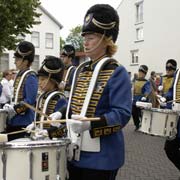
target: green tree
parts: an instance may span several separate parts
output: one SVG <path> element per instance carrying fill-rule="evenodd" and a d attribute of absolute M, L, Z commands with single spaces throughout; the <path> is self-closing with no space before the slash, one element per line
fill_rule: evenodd
<path fill-rule="evenodd" d="M 61 36 L 60 39 L 60 51 L 62 49 L 65 44 L 65 42 L 62 38 Z"/>
<path fill-rule="evenodd" d="M 18 34 L 23 36 L 26 34 L 30 33 L 29 29 L 33 27 L 33 25 L 40 23 L 37 19 L 42 15 L 36 12 L 36 8 L 40 5 L 40 1 L 38 0 L 0 0 L 0 24 L 1 22 L 0 29 L 0 53 L 2 53 L 5 48 L 9 50 L 13 50 L 15 47 L 17 42 L 20 42 L 17 38 Z"/>
<path fill-rule="evenodd" d="M 83 51 L 83 40 L 81 34 L 82 30 L 82 26 L 78 25 L 80 26 L 77 26 L 74 28 L 70 30 L 70 33 L 66 39 L 66 43 L 72 44 L 75 48 L 77 51 Z"/>

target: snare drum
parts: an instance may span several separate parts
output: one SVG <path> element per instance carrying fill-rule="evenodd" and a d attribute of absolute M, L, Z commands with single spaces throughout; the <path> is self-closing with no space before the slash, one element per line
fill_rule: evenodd
<path fill-rule="evenodd" d="M 7 112 L 2 109 L 0 109 L 0 132 L 3 132 L 5 130 L 6 126 Z"/>
<path fill-rule="evenodd" d="M 66 176 L 66 156 L 67 146 L 71 141 L 68 139 L 56 140 L 52 140 L 32 141 L 29 139 L 23 138 L 25 139 L 19 139 L 0 145 L 1 156 L 0 167 L 0 179 L 7 180 L 13 180 L 11 179 L 21 180 L 65 180 Z"/>
<path fill-rule="evenodd" d="M 143 112 L 141 124 L 139 131 L 149 134 L 154 135 L 166 137 L 172 137 L 176 131 L 178 118 L 178 114 L 176 112 L 169 109 L 161 109 L 154 108 L 150 109 L 145 109 L 141 111 Z"/>

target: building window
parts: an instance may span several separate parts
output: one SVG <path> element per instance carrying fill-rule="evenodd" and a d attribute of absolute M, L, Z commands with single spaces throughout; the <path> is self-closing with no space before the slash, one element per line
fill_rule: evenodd
<path fill-rule="evenodd" d="M 136 6 L 136 23 L 140 23 L 143 22 L 143 1 L 139 2 L 135 4 Z"/>
<path fill-rule="evenodd" d="M 38 71 L 39 67 L 39 55 L 35 55 L 34 60 L 32 64 L 32 69 L 36 71 Z"/>
<path fill-rule="evenodd" d="M 40 36 L 39 32 L 33 31 L 31 35 L 31 41 L 36 48 L 39 48 L 40 46 Z"/>
<path fill-rule="evenodd" d="M 137 28 L 136 31 L 136 40 L 139 41 L 144 39 L 143 28 L 144 27 L 139 27 L 141 28 Z"/>
<path fill-rule="evenodd" d="M 139 63 L 139 59 L 138 50 L 133 50 L 135 51 L 131 51 L 131 55 L 132 59 L 131 64 L 138 64 Z"/>
<path fill-rule="evenodd" d="M 52 49 L 53 47 L 53 33 L 46 33 L 45 47 L 48 48 Z"/>
<path fill-rule="evenodd" d="M 0 70 L 1 72 L 5 70 L 9 69 L 9 54 L 5 53 L 1 55 L 0 58 Z"/>

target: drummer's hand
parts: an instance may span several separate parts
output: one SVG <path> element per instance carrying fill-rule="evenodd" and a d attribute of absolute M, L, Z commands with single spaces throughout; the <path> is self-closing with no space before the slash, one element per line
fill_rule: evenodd
<path fill-rule="evenodd" d="M 68 124 L 68 126 L 69 124 L 73 132 L 74 131 L 76 133 L 81 133 L 87 130 L 90 130 L 91 126 L 91 125 L 90 121 L 84 121 L 80 119 L 86 119 L 86 117 L 83 117 L 79 115 L 72 115 L 70 120 L 69 118 L 67 122 Z"/>
<path fill-rule="evenodd" d="M 48 131 L 44 129 L 36 129 L 35 132 L 34 136 L 37 138 L 48 137 Z"/>
<path fill-rule="evenodd" d="M 55 121 L 56 120 L 60 120 L 62 117 L 62 113 L 60 112 L 56 112 L 52 113 L 49 117 L 51 118 L 51 120 Z M 57 122 L 51 122 L 51 125 L 56 127 L 60 127 L 61 123 Z"/>
<path fill-rule="evenodd" d="M 9 104 L 5 104 L 3 107 L 4 110 L 8 113 L 8 117 L 9 119 L 13 118 L 16 114 L 16 111 L 14 110 L 14 106 Z"/>
<path fill-rule="evenodd" d="M 34 130 L 35 129 L 35 125 L 33 121 L 32 123 L 27 126 L 26 129 L 27 133 L 31 133 L 33 129 Z"/>
<path fill-rule="evenodd" d="M 147 101 L 147 98 L 145 97 L 143 97 L 142 96 L 141 101 Z"/>
<path fill-rule="evenodd" d="M 166 98 L 159 95 L 156 96 L 159 98 L 160 102 L 165 103 L 167 101 Z"/>
<path fill-rule="evenodd" d="M 163 90 L 163 86 L 161 84 L 159 87 L 158 85 L 158 90 L 161 91 Z"/>

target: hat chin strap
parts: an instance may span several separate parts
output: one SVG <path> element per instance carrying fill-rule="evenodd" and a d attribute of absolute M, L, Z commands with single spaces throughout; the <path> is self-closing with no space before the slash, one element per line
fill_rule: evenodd
<path fill-rule="evenodd" d="M 93 51 L 97 49 L 103 40 L 105 36 L 105 33 L 104 33 L 99 41 L 96 45 L 96 46 L 88 50 L 85 49 L 84 52 L 87 53 L 93 52 Z"/>
<path fill-rule="evenodd" d="M 46 87 L 50 79 L 51 75 L 50 73 L 46 82 L 43 86 L 43 89 Z"/>

